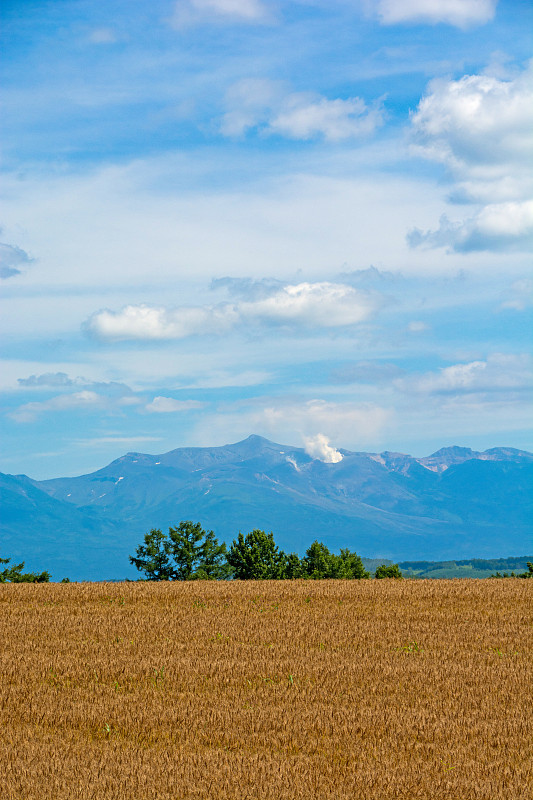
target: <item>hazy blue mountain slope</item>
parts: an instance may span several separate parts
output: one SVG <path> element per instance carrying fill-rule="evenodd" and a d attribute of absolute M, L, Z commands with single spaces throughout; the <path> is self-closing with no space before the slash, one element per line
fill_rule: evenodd
<path fill-rule="evenodd" d="M 27 571 L 41 571 L 45 569 L 52 572 L 54 579 L 75 575 L 81 578 L 113 577 L 117 575 L 116 566 L 124 558 L 119 539 L 120 526 L 113 521 L 106 520 L 92 510 L 88 512 L 57 500 L 35 486 L 33 481 L 25 476 L 12 476 L 0 474 L 1 512 L 0 543 L 0 556 L 12 558 L 12 563 L 24 561 Z"/>
<path fill-rule="evenodd" d="M 343 459 L 333 464 L 313 459 L 300 448 L 277 444 L 254 435 L 242 442 L 217 448 L 180 448 L 158 456 L 130 452 L 93 474 L 38 482 L 22 476 L 6 476 L 1 486 L 7 512 L 2 522 L 1 552 L 44 560 L 30 566 L 57 570 L 55 565 L 72 565 L 71 577 L 96 578 L 134 576 L 127 559 L 150 527 L 166 528 L 184 519 L 198 520 L 228 543 L 241 531 L 246 532 L 256 527 L 274 531 L 279 546 L 302 553 L 316 537 L 332 548 L 349 547 L 366 556 L 385 556 L 395 560 L 500 557 L 531 550 L 533 455 L 501 447 L 479 454 L 467 448 L 445 448 L 421 460 L 399 453 L 366 454 L 342 451 Z"/>

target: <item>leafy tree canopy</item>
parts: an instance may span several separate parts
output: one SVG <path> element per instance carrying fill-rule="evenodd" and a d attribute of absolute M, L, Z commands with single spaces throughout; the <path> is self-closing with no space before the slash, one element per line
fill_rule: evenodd
<path fill-rule="evenodd" d="M 387 565 L 383 564 L 376 569 L 374 578 L 379 579 L 385 579 L 389 578 L 396 579 L 402 579 L 403 576 L 398 564 L 391 564 Z"/>
<path fill-rule="evenodd" d="M 370 578 L 370 574 L 365 570 L 361 558 L 355 553 L 346 548 L 341 550 L 339 555 L 330 552 L 326 545 L 315 540 L 308 549 L 302 560 L 306 577 L 313 579 L 361 579 Z"/>
<path fill-rule="evenodd" d="M 0 571 L 0 583 L 10 582 L 15 583 L 41 583 L 50 581 L 51 575 L 46 571 L 39 573 L 30 572 L 28 573 L 23 573 L 24 561 L 19 564 L 15 564 Z M 8 565 L 11 559 L 0 558 L 0 564 Z"/>
<path fill-rule="evenodd" d="M 245 536 L 241 533 L 233 543 L 228 553 L 228 561 L 234 569 L 234 577 L 240 579 L 286 579 L 309 578 L 314 579 L 341 578 L 354 579 L 371 577 L 364 568 L 360 557 L 347 549 L 341 550 L 340 555 L 332 554 L 324 544 L 317 541 L 313 542 L 301 560 L 296 553 L 286 554 L 276 547 L 272 533 L 267 534 L 261 530 L 256 529 Z"/>
<path fill-rule="evenodd" d="M 159 529 L 153 529 L 144 536 L 144 543 L 137 547 L 135 556 L 129 556 L 130 562 L 150 580 L 189 580 L 202 579 L 219 580 L 228 578 L 231 574 L 231 570 L 226 560 L 226 548 L 224 543 L 219 544 L 213 531 L 205 531 L 200 524 L 182 520 L 177 527 L 170 527 L 167 535 Z"/>
<path fill-rule="evenodd" d="M 284 577 L 285 570 L 288 565 L 288 558 L 290 559 L 291 569 L 295 570 L 297 566 L 293 556 L 287 557 L 275 544 L 272 532 L 267 534 L 263 530 L 255 529 L 245 536 L 239 532 L 237 539 L 233 541 L 227 555 L 227 560 L 233 569 L 235 578 L 244 580 L 251 579 L 279 579 Z"/>

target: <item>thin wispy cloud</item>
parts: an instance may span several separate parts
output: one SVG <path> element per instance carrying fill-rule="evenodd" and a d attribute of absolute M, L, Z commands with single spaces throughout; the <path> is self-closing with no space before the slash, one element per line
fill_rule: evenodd
<path fill-rule="evenodd" d="M 105 405 L 107 401 L 105 397 L 87 389 L 82 391 L 65 395 L 59 395 L 45 401 L 35 401 L 24 404 L 8 415 L 17 422 L 22 423 L 34 422 L 38 417 L 47 412 L 64 412 L 83 409 L 94 410 Z"/>
<path fill-rule="evenodd" d="M 465 29 L 484 24 L 493 19 L 498 0 L 377 0 L 376 6 L 378 15 L 383 25 L 390 25 L 416 23 L 435 25 L 439 23 L 443 23 Z"/>
<path fill-rule="evenodd" d="M 0 243 L 0 279 L 7 279 L 15 276 L 21 274 L 24 268 L 31 264 L 33 260 L 25 251 L 18 247 L 5 243 Z"/>
<path fill-rule="evenodd" d="M 242 24 L 261 24 L 271 21 L 273 16 L 270 4 L 259 0 L 177 0 L 174 7 L 174 13 L 170 21 L 172 26 L 178 30 L 187 28 L 193 25 L 224 23 L 229 24 L 235 23 Z"/>
<path fill-rule="evenodd" d="M 150 403 L 146 405 L 146 411 L 153 413 L 178 413 L 203 408 L 205 404 L 201 402 L 192 400 L 182 401 L 170 397 L 156 396 Z"/>
<path fill-rule="evenodd" d="M 226 96 L 226 109 L 219 128 L 225 136 L 239 137 L 253 130 L 263 136 L 275 135 L 297 140 L 307 141 L 319 137 L 331 142 L 335 142 L 368 136 L 384 123 L 383 99 L 378 98 L 369 105 L 360 97 L 328 98 L 312 92 L 289 92 L 283 83 L 260 79 L 246 79 L 231 87 Z"/>
<path fill-rule="evenodd" d="M 394 382 L 402 391 L 426 394 L 447 394 L 500 393 L 507 390 L 533 390 L 533 363 L 531 357 L 526 354 L 514 355 L 494 353 L 486 359 L 451 365 L 418 377 L 400 378 Z"/>

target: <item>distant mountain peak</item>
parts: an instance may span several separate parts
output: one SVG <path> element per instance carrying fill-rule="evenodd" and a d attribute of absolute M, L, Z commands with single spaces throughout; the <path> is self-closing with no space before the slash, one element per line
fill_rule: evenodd
<path fill-rule="evenodd" d="M 165 528 L 185 519 L 197 520 L 228 544 L 238 533 L 258 528 L 274 532 L 282 550 L 303 552 L 315 537 L 333 549 L 341 547 L 386 555 L 396 560 L 422 557 L 436 559 L 526 552 L 531 541 L 532 499 L 530 490 L 533 454 L 508 448 L 496 448 L 480 453 L 464 447 L 446 447 L 424 458 L 388 451 L 379 454 L 341 450 L 345 458 L 335 464 L 314 459 L 300 447 L 278 444 L 254 433 L 240 442 L 214 447 L 181 447 L 159 455 L 130 452 L 98 471 L 84 476 L 37 481 L 22 476 L 0 476 L 2 495 L 1 546 L 12 558 L 43 560 L 30 566 L 79 579 L 130 576 L 128 557 L 150 528 Z"/>
<path fill-rule="evenodd" d="M 455 456 L 472 457 L 473 455 L 477 455 L 477 452 L 472 450 L 471 448 L 458 446 L 450 446 L 441 448 L 437 451 L 427 457 L 430 458 L 446 456 Z"/>
<path fill-rule="evenodd" d="M 267 451 L 278 451 L 286 449 L 291 451 L 295 449 L 294 447 L 277 443 L 257 434 L 251 434 L 247 438 L 235 443 L 223 446 L 228 450 L 242 452 L 246 454 L 259 453 Z"/>

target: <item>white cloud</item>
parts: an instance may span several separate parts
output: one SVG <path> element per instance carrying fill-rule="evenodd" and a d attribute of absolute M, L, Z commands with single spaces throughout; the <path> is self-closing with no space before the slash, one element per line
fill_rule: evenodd
<path fill-rule="evenodd" d="M 532 358 L 527 355 L 491 354 L 487 359 L 448 366 L 434 372 L 430 372 L 418 377 L 400 378 L 394 381 L 397 388 L 408 393 L 435 394 L 487 394 L 505 391 L 519 391 L 532 388 L 533 381 Z"/>
<path fill-rule="evenodd" d="M 287 94 L 287 89 L 284 82 L 258 78 L 247 78 L 237 82 L 228 89 L 225 99 L 226 111 L 221 120 L 220 128 L 222 133 L 227 136 L 241 136 L 248 130 L 259 125 L 265 125 L 275 109 L 281 106 L 284 98 Z"/>
<path fill-rule="evenodd" d="M 446 215 L 441 216 L 438 230 L 422 232 L 416 229 L 408 233 L 408 241 L 412 247 L 447 247 L 452 252 L 491 251 L 506 251 L 511 250 L 530 251 L 533 244 L 533 201 L 515 202 L 488 205 L 481 209 L 476 215 L 461 222 L 451 222 Z"/>
<path fill-rule="evenodd" d="M 190 400 L 184 401 L 180 401 L 169 397 L 157 396 L 152 401 L 152 402 L 146 405 L 146 410 L 155 413 L 168 413 L 181 412 L 204 407 L 204 403 L 197 401 Z"/>
<path fill-rule="evenodd" d="M 127 306 L 118 312 L 103 310 L 92 315 L 85 325 L 87 331 L 98 338 L 113 340 L 137 339 L 142 340 L 156 340 L 179 339 L 194 335 L 215 334 L 219 335 L 235 328 L 239 323 L 334 328 L 359 323 L 367 319 L 378 309 L 379 298 L 346 285 L 326 282 L 289 285 L 273 290 L 270 296 L 253 302 L 227 303 L 209 307 L 185 307 L 170 309 L 145 305 Z"/>
<path fill-rule="evenodd" d="M 320 433 L 312 437 L 304 437 L 304 446 L 305 452 L 313 458 L 328 463 L 339 463 L 343 458 L 342 454 L 329 444 L 328 438 L 323 434 Z"/>
<path fill-rule="evenodd" d="M 414 228 L 407 236 L 410 246 L 447 247 L 449 252 L 500 251 L 526 251 L 531 247 L 533 230 L 533 205 L 529 200 L 533 187 L 533 135 L 533 69 L 531 65 L 525 70 L 510 80 L 503 80 L 491 75 L 468 75 L 456 81 L 438 80 L 430 83 L 428 92 L 411 118 L 415 152 L 426 158 L 438 161 L 445 165 L 454 184 L 450 199 L 459 202 L 477 202 L 482 206 L 474 215 L 460 222 L 451 222 L 446 215 L 442 216 L 438 230 L 423 231 Z"/>
<path fill-rule="evenodd" d="M 266 131 L 293 139 L 306 140 L 320 136 L 329 141 L 337 141 L 371 134 L 383 122 L 383 112 L 379 103 L 369 108 L 362 99 L 357 97 L 329 100 L 324 97 L 316 97 L 303 94 L 292 94 L 286 99 L 278 113 L 270 119 Z"/>
<path fill-rule="evenodd" d="M 98 338 L 121 340 L 133 339 L 156 340 L 179 339 L 194 335 L 221 333 L 230 329 L 235 322 L 231 307 L 215 308 L 183 307 L 175 309 L 169 309 L 142 304 L 137 306 L 127 305 L 118 313 L 106 309 L 93 314 L 86 324 L 87 331 Z"/>
<path fill-rule="evenodd" d="M 464 29 L 486 23 L 493 18 L 498 0 L 377 0 L 377 12 L 383 24 L 390 25 L 401 23 L 425 23 L 429 24 L 446 23 Z"/>
<path fill-rule="evenodd" d="M 245 302 L 236 306 L 238 311 L 245 319 L 260 320 L 274 324 L 301 324 L 316 327 L 332 328 L 359 323 L 369 318 L 379 304 L 377 298 L 347 285 L 327 282 L 309 283 L 305 282 L 297 285 L 288 285 L 275 292 L 268 298 L 254 302 Z"/>
<path fill-rule="evenodd" d="M 288 92 L 283 82 L 261 79 L 245 79 L 232 86 L 226 97 L 227 110 L 221 120 L 221 132 L 228 136 L 239 136 L 256 127 L 263 135 L 278 135 L 297 140 L 306 140 L 321 137 L 329 141 L 339 141 L 370 134 L 382 124 L 384 117 L 381 99 L 369 106 L 359 97 L 329 99 L 319 94 L 307 92 Z"/>
<path fill-rule="evenodd" d="M 532 185 L 531 161 L 533 157 L 533 139 L 531 132 L 533 125 L 533 71 L 531 65 L 512 80 L 501 80 L 491 75 L 467 75 L 456 81 L 437 80 L 430 83 L 428 92 L 421 100 L 411 119 L 416 152 L 426 158 L 441 162 L 448 168 L 456 183 L 455 195 L 457 199 L 485 202 L 493 202 L 525 199 L 530 196 Z"/>
<path fill-rule="evenodd" d="M 43 402 L 30 402 L 22 405 L 8 415 L 17 422 L 33 422 L 43 413 L 51 411 L 57 411 L 61 412 L 87 408 L 99 408 L 106 404 L 107 398 L 95 392 L 87 390 L 83 390 L 69 395 L 60 395 Z"/>
<path fill-rule="evenodd" d="M 178 0 L 175 5 L 174 14 L 170 21 L 173 27 L 180 29 L 196 24 L 207 24 L 217 22 L 232 22 L 254 24 L 260 24 L 270 21 L 272 17 L 272 12 L 268 5 L 260 0 Z"/>

